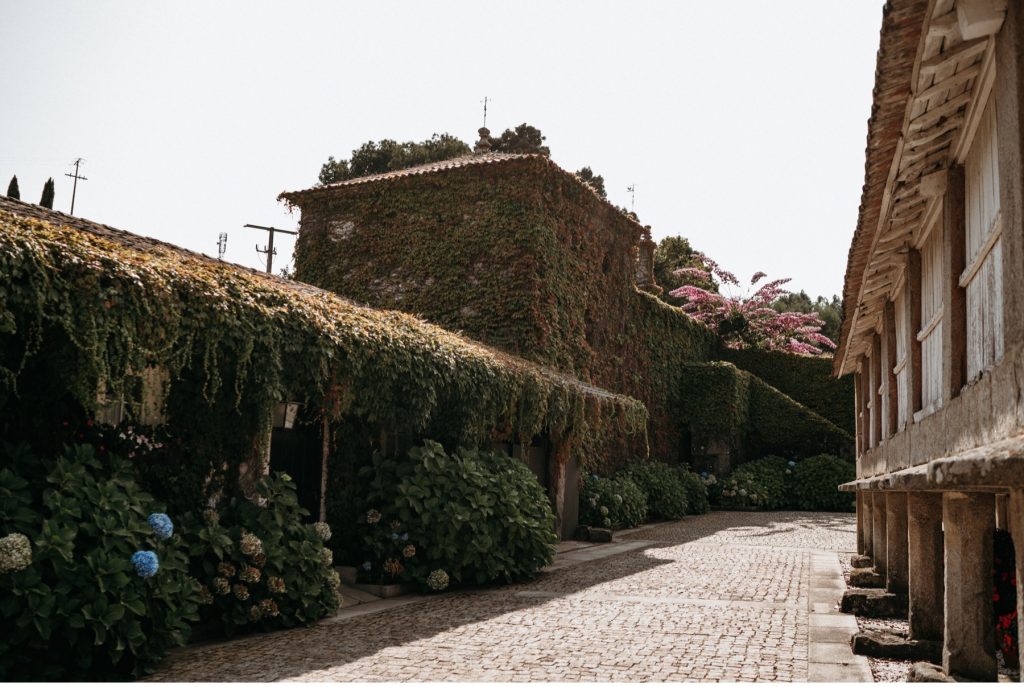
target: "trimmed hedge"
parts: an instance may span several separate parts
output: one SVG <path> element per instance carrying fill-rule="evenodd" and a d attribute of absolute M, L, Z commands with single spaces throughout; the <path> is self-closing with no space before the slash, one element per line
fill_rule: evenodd
<path fill-rule="evenodd" d="M 731 349 L 722 347 L 718 353 L 719 358 L 751 373 L 829 421 L 849 434 L 855 432 L 853 375 L 837 379 L 832 376 L 832 358 L 802 356 L 782 352 L 751 349 Z"/>

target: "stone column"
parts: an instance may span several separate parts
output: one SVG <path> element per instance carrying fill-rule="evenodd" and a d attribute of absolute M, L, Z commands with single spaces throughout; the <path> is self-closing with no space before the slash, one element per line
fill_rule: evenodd
<path fill-rule="evenodd" d="M 873 500 L 873 517 L 872 530 L 873 552 L 872 557 L 875 570 L 884 576 L 887 572 L 886 494 L 882 492 L 872 492 L 871 496 Z"/>
<path fill-rule="evenodd" d="M 906 492 L 891 492 L 886 494 L 886 590 L 893 593 L 904 594 L 908 592 L 908 520 L 907 511 L 908 501 Z"/>
<path fill-rule="evenodd" d="M 859 490 L 856 494 L 857 535 L 857 553 L 861 555 L 869 555 L 867 548 L 867 543 L 865 528 L 865 516 L 864 493 Z"/>
<path fill-rule="evenodd" d="M 993 545 L 995 502 L 993 493 L 944 492 L 943 499 L 944 555 L 945 561 L 945 590 L 943 668 L 945 673 L 978 681 L 996 681 L 997 671 L 992 585 Z"/>
<path fill-rule="evenodd" d="M 860 494 L 861 502 L 864 508 L 864 527 L 865 549 L 864 554 L 873 558 L 874 554 L 873 539 L 874 506 L 873 496 L 872 492 L 862 491 Z"/>
<path fill-rule="evenodd" d="M 934 492 L 910 492 L 908 496 L 907 510 L 908 530 L 909 609 L 910 639 L 942 640 L 944 626 L 944 548 L 942 524 L 942 494 Z"/>

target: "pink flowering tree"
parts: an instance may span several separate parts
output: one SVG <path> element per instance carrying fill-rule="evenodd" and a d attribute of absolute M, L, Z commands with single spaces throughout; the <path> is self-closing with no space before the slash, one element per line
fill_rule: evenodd
<path fill-rule="evenodd" d="M 772 303 L 789 292 L 782 287 L 791 279 L 782 279 L 764 282 L 765 272 L 756 272 L 744 293 L 719 293 L 693 285 L 685 285 L 670 292 L 671 296 L 686 299 L 681 307 L 684 313 L 718 333 L 725 345 L 731 348 L 759 348 L 806 355 L 820 355 L 835 348 L 835 343 L 820 332 L 825 323 L 815 313 L 779 312 L 772 308 Z M 742 287 L 735 275 L 723 269 L 707 256 L 699 254 L 703 267 L 688 267 L 674 271 L 679 276 L 704 281 L 717 281 L 728 291 L 737 291 Z"/>

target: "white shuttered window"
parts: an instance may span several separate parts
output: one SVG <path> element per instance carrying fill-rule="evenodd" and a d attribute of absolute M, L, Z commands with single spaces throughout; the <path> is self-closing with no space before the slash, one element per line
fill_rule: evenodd
<path fill-rule="evenodd" d="M 966 268 L 960 279 L 960 285 L 966 289 L 967 370 L 968 380 L 973 380 L 986 368 L 994 365 L 1003 356 L 1002 254 L 997 143 L 994 98 L 990 98 L 982 117 L 965 162 L 966 230 Z"/>
<path fill-rule="evenodd" d="M 932 229 L 921 251 L 921 316 L 922 328 L 917 334 L 917 338 L 921 345 L 921 370 L 922 416 L 933 412 L 941 406 L 942 353 L 943 301 L 942 296 L 942 257 L 943 253 L 942 228 L 940 223 Z"/>
<path fill-rule="evenodd" d="M 897 431 L 901 431 L 906 428 L 908 420 L 908 403 L 909 397 L 907 364 L 908 366 L 907 333 L 910 325 L 909 310 L 906 299 L 900 289 L 894 300 L 896 333 L 896 362 L 893 372 L 895 376 L 897 388 Z"/>

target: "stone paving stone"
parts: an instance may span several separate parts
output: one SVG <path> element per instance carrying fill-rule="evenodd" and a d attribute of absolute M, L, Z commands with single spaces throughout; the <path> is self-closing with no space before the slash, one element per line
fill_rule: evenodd
<path fill-rule="evenodd" d="M 637 547 L 597 560 L 584 560 L 550 570 L 532 582 L 493 589 L 445 594 L 372 612 L 335 618 L 314 627 L 253 636 L 227 643 L 189 647 L 179 651 L 150 679 L 176 681 L 599 681 L 802 681 L 827 674 L 828 663 L 808 663 L 812 649 L 816 662 L 842 659 L 838 646 L 823 648 L 809 641 L 810 618 L 817 613 L 810 592 L 839 567 L 836 552 L 855 548 L 853 515 L 793 513 L 718 513 L 645 528 L 627 535 Z"/>

